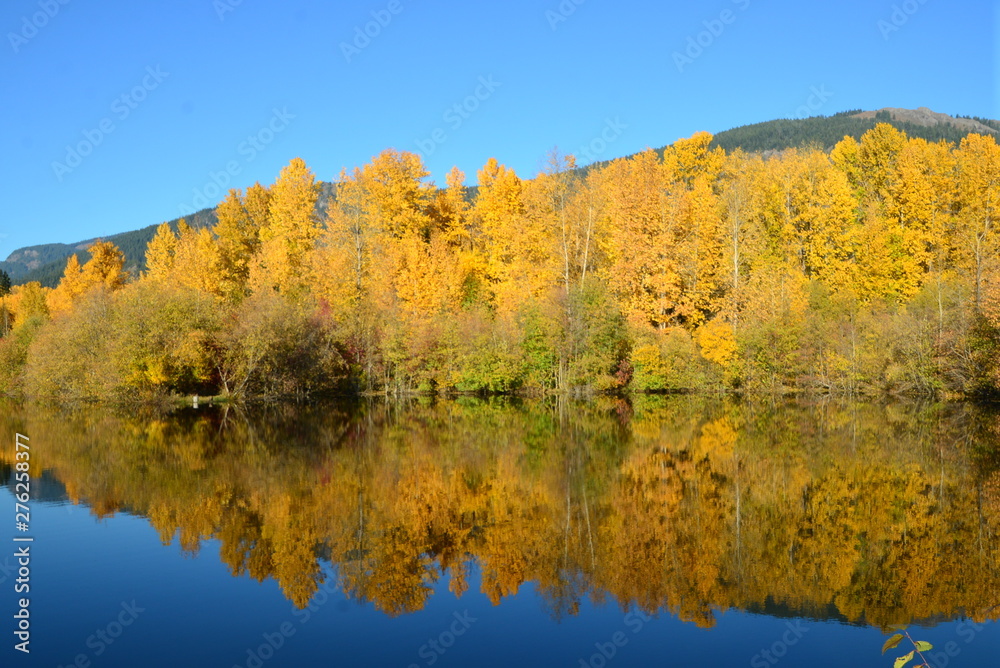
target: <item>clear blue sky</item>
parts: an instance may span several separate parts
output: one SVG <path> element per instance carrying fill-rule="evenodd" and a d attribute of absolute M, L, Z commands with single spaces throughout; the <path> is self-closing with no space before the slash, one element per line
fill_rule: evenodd
<path fill-rule="evenodd" d="M 4 218 L 0 226 L 0 259 L 22 245 L 72 241 L 129 230 L 175 218 L 207 190 L 212 205 L 219 199 L 210 175 L 235 166 L 230 186 L 270 183 L 291 157 L 302 156 L 322 180 L 333 180 L 341 168 L 358 166 L 386 147 L 417 151 L 422 140 L 432 179 L 439 183 L 454 164 L 473 182 L 477 170 L 491 155 L 529 177 L 552 146 L 573 154 L 602 136 L 612 139 L 595 158 L 606 159 L 665 144 L 700 130 L 716 132 L 740 125 L 795 115 L 818 89 L 814 113 L 828 115 L 845 109 L 928 106 L 936 111 L 1000 118 L 997 35 L 1000 25 L 997 3 L 980 0 L 820 0 L 816 2 L 717 0 L 706 2 L 562 1 L 556 0 L 446 3 L 370 0 L 350 3 L 315 0 L 88 0 L 6 0 L 0 5 L 3 157 Z M 679 67 L 675 55 L 700 37 L 702 52 Z M 387 25 L 369 25 L 370 42 L 352 43 L 374 13 Z M 81 145 L 90 155 L 67 159 L 67 146 Z"/>

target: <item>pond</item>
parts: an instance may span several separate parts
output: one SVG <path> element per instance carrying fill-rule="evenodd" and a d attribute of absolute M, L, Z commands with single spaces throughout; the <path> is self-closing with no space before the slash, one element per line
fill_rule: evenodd
<path fill-rule="evenodd" d="M 1000 412 L 964 403 L 869 403 L 823 399 L 752 401 L 692 396 L 642 396 L 585 401 L 460 398 L 186 409 L 169 415 L 120 414 L 98 407 L 68 411 L 25 405 L 0 405 L 0 473 L 5 543 L 0 555 L 2 666 L 191 666 L 196 667 L 445 666 L 888 666 L 911 645 L 880 655 L 891 625 L 908 625 L 913 637 L 935 645 L 925 656 L 934 667 L 997 665 L 1000 645 Z M 17 433 L 30 438 L 30 527 L 16 530 Z M 14 649 L 22 596 L 29 598 L 30 655 Z M 30 552 L 28 578 L 18 576 L 18 549 Z M 14 593 L 22 578 L 31 591 Z"/>

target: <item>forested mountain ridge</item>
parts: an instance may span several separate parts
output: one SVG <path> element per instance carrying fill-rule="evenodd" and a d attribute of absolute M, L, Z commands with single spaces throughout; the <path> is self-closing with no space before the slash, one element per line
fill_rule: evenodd
<path fill-rule="evenodd" d="M 996 134 L 1000 131 L 1000 122 L 994 120 L 941 114 L 922 107 L 916 110 L 889 108 L 873 111 L 850 110 L 829 117 L 821 116 L 802 119 L 781 119 L 738 127 L 715 134 L 713 145 L 729 151 L 740 149 L 752 153 L 762 153 L 812 145 L 828 150 L 847 135 L 858 139 L 878 123 L 887 123 L 907 133 L 908 137 L 925 139 L 930 142 L 945 141 L 957 143 L 969 133 Z"/>
<path fill-rule="evenodd" d="M 914 110 L 886 108 L 875 111 L 850 110 L 829 116 L 819 116 L 803 119 L 780 119 L 742 126 L 721 132 L 714 136 L 713 145 L 729 151 L 741 149 L 749 153 L 768 153 L 794 147 L 815 146 L 828 150 L 847 135 L 857 139 L 882 121 L 906 132 L 908 136 L 934 142 L 943 140 L 958 143 L 969 132 L 997 134 L 1000 130 L 1000 121 L 936 113 L 924 107 Z M 15 284 L 37 281 L 44 287 L 55 287 L 60 279 L 68 257 L 75 252 L 81 264 L 87 260 L 87 249 L 98 239 L 90 239 L 70 244 L 47 244 L 20 248 L 12 252 L 5 261 L 0 262 L 0 269 L 7 272 Z M 115 244 L 125 255 L 127 269 L 134 274 L 145 269 L 145 248 L 154 235 L 157 225 L 149 225 L 140 229 L 108 236 L 103 239 Z M 192 228 L 213 227 L 217 221 L 214 208 L 206 208 L 183 218 Z M 323 219 L 335 188 L 334 183 L 322 182 L 316 213 Z M 606 165 L 610 160 L 581 168 L 580 172 Z M 181 217 L 168 222 L 175 231 Z M 476 193 L 473 185 L 466 194 L 471 198 Z M 661 156 L 667 145 L 656 150 Z"/>

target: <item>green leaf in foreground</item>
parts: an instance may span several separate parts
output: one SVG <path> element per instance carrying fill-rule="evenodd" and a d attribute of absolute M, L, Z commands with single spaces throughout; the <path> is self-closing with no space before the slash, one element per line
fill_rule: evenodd
<path fill-rule="evenodd" d="M 931 650 L 934 646 L 930 643 L 925 641 L 916 641 L 914 642 L 916 649 L 916 651 L 923 652 Z"/>
<path fill-rule="evenodd" d="M 901 668 L 907 664 L 913 657 L 915 653 L 914 651 L 910 651 L 909 653 L 896 659 L 894 664 L 894 668 Z"/>
<path fill-rule="evenodd" d="M 900 643 L 904 636 L 900 633 L 897 633 L 884 642 L 882 650 L 882 654 L 885 654 L 885 652 L 896 647 Z"/>

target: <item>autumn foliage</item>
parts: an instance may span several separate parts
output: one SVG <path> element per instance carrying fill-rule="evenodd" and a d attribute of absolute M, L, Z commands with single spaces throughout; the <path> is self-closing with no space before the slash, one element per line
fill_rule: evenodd
<path fill-rule="evenodd" d="M 711 135 L 702 132 L 667 147 L 584 169 L 554 150 L 540 174 L 526 180 L 492 158 L 479 170 L 474 188 L 456 168 L 437 188 L 417 155 L 390 149 L 338 177 L 328 206 L 319 207 L 319 184 L 302 159 L 291 160 L 272 185 L 231 191 L 217 210 L 214 229 L 161 226 L 148 249 L 144 274 L 129 277 L 117 248 L 100 242 L 82 267 L 73 256 L 57 289 L 18 285 L 0 301 L 0 388 L 9 393 L 101 399 L 176 392 L 302 396 L 324 391 L 409 392 L 567 392 L 715 390 L 976 395 L 1000 389 L 1000 236 L 1000 150 L 994 137 L 970 134 L 958 145 L 914 139 L 882 123 L 859 139 L 847 137 L 828 152 L 804 147 L 766 156 L 713 149 Z"/>

